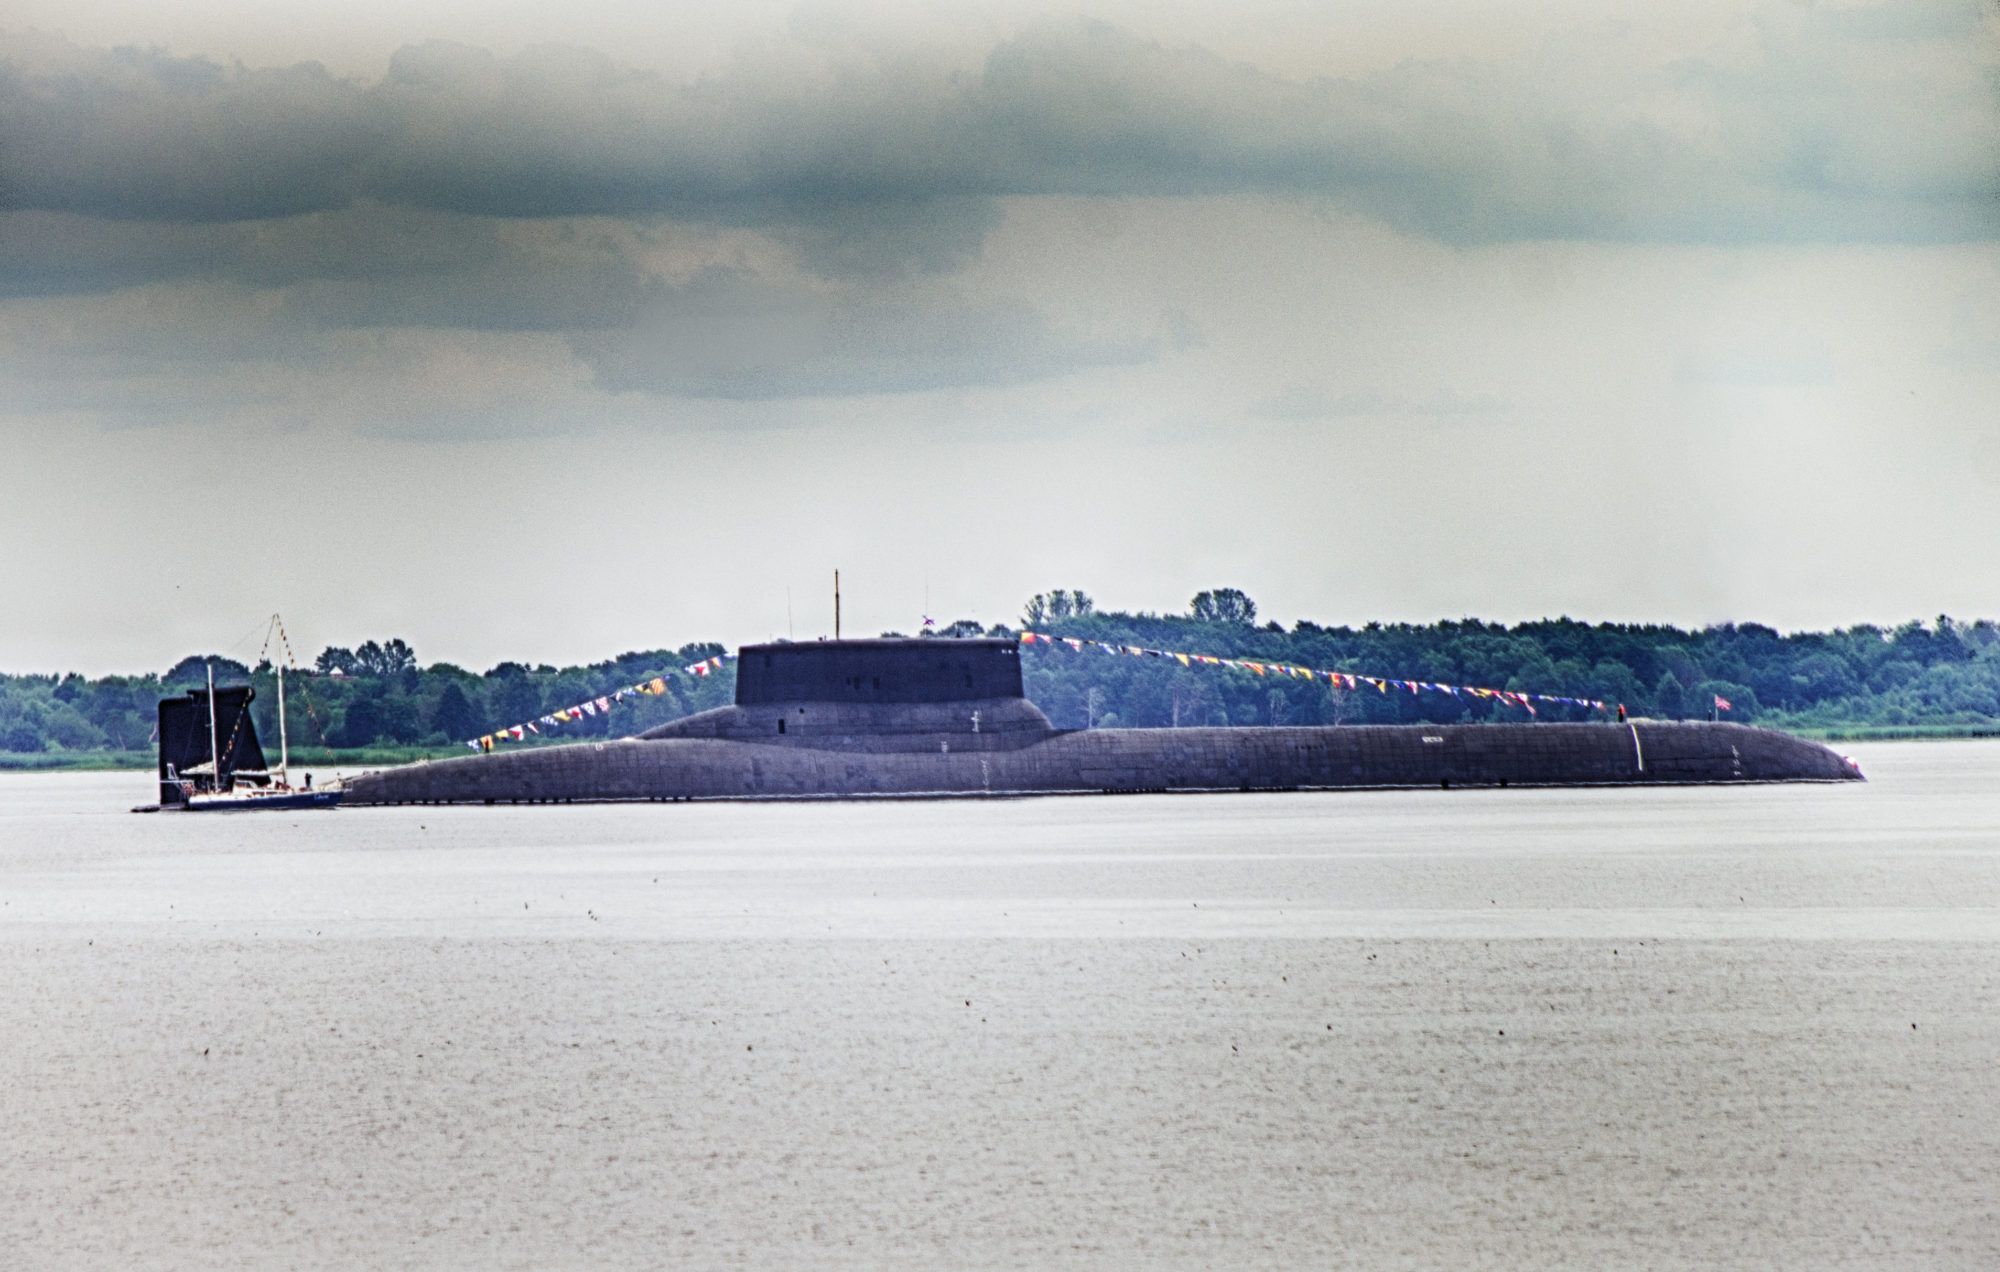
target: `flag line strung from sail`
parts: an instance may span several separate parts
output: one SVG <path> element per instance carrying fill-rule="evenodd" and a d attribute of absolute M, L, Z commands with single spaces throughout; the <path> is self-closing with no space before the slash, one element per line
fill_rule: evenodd
<path fill-rule="evenodd" d="M 530 736 L 541 736 L 545 730 L 553 731 L 567 723 L 609 712 L 615 705 L 635 696 L 657 696 L 667 692 L 664 674 L 539 717 L 535 720 L 495 731 L 464 743 L 471 750 L 485 752 L 507 742 L 523 742 Z M 682 673 L 695 678 L 705 677 L 722 668 L 726 661 L 735 659 L 735 653 L 726 652 L 679 669 Z"/>
<path fill-rule="evenodd" d="M 1023 647 L 1063 645 L 1079 653 L 1091 647 L 1112 655 L 1173 659 L 1183 666 L 1217 666 L 1248 672 L 1255 675 L 1321 680 L 1353 690 L 1367 685 L 1386 695 L 1393 689 L 1415 696 L 1423 692 L 1441 692 L 1462 700 L 1466 698 L 1499 702 L 1526 709 L 1531 715 L 1537 715 L 1536 703 L 1558 704 L 1602 711 L 1609 709 L 1603 701 L 1563 695 L 1535 693 L 1398 678 L 1381 677 L 1321 669 L 1312 669 L 1290 664 L 1171 651 L 1023 631 L 1019 638 Z"/>

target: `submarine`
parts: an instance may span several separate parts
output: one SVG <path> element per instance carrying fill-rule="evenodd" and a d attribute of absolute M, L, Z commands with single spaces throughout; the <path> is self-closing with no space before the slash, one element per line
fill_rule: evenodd
<path fill-rule="evenodd" d="M 1194 792 L 1537 786 L 1625 786 L 1859 781 L 1859 768 L 1823 745 L 1764 728 L 1714 722 L 1534 723 L 1059 729 L 1022 692 L 1021 646 L 1012 639 L 904 639 L 755 644 L 738 649 L 735 704 L 695 714 L 626 738 L 429 761 L 356 775 L 344 784 L 346 805 L 986 797 L 1095 793 Z"/>

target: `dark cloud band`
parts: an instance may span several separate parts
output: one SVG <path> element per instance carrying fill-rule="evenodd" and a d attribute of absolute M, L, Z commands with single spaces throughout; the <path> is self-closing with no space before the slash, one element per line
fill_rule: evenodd
<path fill-rule="evenodd" d="M 87 51 L 43 39 L 22 42 L 0 69 L 0 206 L 169 222 L 234 222 L 342 208 L 355 200 L 501 217 L 652 214 L 733 224 L 786 226 L 829 243 L 829 259 L 870 259 L 850 230 L 881 207 L 907 228 L 936 212 L 954 228 L 913 248 L 950 256 L 980 232 L 977 200 L 1018 194 L 1185 195 L 1254 191 L 1334 197 L 1406 229 L 1457 241 L 1587 237 L 1684 241 L 1969 240 L 2000 234 L 1994 59 L 1982 56 L 1977 9 L 1937 0 L 1884 34 L 1831 15 L 1771 24 L 1750 61 L 1649 64 L 1611 35 L 1577 33 L 1526 62 L 1409 64 L 1362 79 L 1288 80 L 1193 49 L 1174 49 L 1092 23 L 1035 28 L 995 47 L 978 75 L 959 77 L 905 61 L 793 78 L 739 70 L 683 85 L 583 50 L 542 47 L 509 58 L 442 42 L 401 49 L 375 84 L 339 80 L 315 65 L 251 70 L 137 50 Z"/>

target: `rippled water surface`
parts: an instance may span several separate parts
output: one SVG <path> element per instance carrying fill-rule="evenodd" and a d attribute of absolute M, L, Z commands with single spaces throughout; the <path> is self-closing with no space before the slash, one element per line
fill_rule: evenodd
<path fill-rule="evenodd" d="M 1122 797 L 927 803 L 359 809 L 291 815 L 131 817 L 148 775 L 0 776 L 0 1246 L 7 1266 L 855 1266 L 1743 1265 L 2000 1266 L 2000 744 L 1853 746 L 1873 780 L 1865 786 Z"/>

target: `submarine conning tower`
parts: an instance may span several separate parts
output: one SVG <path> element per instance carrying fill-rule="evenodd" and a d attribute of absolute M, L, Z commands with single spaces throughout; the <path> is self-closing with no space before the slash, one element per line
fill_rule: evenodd
<path fill-rule="evenodd" d="M 800 747 L 864 751 L 1015 750 L 1056 734 L 1047 717 L 1023 694 L 1020 645 L 1013 639 L 890 638 L 745 645 L 738 651 L 736 705 L 694 715 L 640 734 L 643 740 L 706 738 Z"/>
<path fill-rule="evenodd" d="M 741 708 L 797 701 L 861 704 L 910 704 L 1023 698 L 1020 646 L 1012 639 L 920 639 L 892 638 L 747 645 L 740 648 L 737 660 L 736 704 Z"/>

